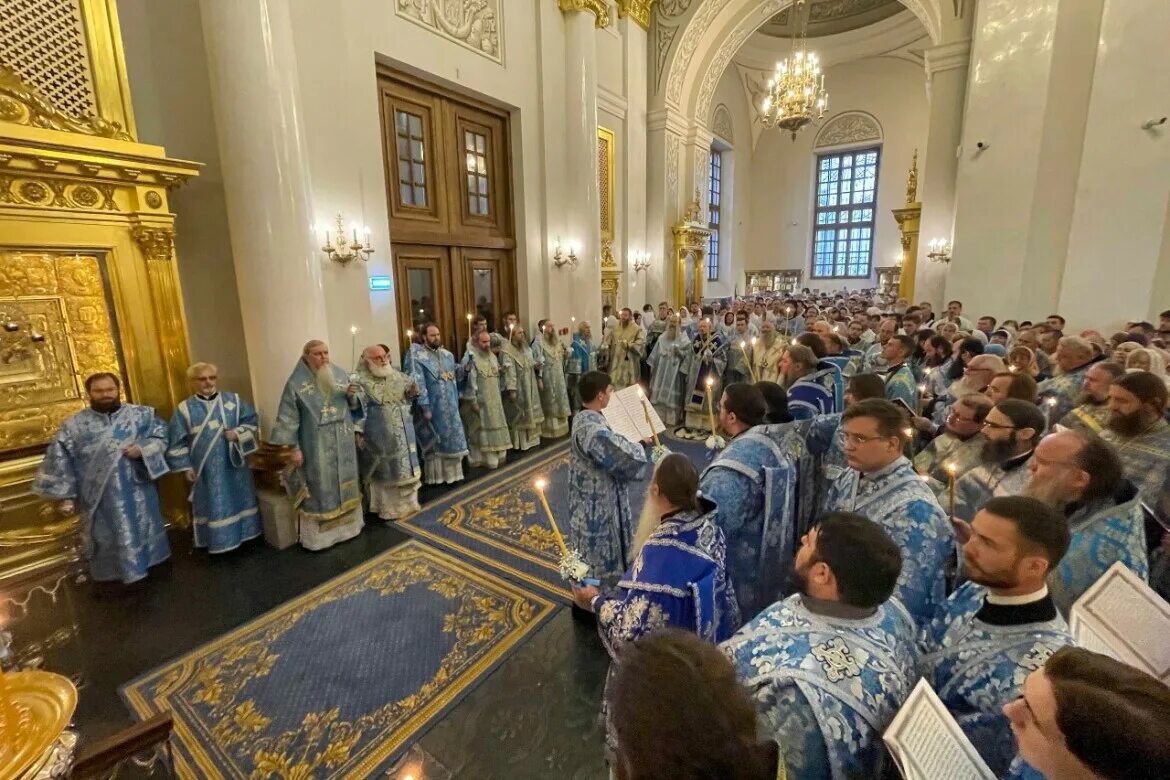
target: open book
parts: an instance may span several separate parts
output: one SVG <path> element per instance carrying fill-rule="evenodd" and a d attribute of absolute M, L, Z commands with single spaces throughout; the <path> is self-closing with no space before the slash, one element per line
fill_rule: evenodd
<path fill-rule="evenodd" d="M 919 681 L 885 732 L 883 738 L 895 760 L 902 775 L 907 780 L 995 780 L 995 776 L 925 679 Z"/>
<path fill-rule="evenodd" d="M 644 396 L 639 385 L 635 384 L 615 392 L 603 412 L 604 417 L 615 432 L 633 442 L 640 442 L 644 439 L 651 437 L 651 425 L 647 423 L 647 412 L 655 433 L 661 433 L 667 428 L 647 398 L 643 404 Z"/>
<path fill-rule="evenodd" d="M 1070 613 L 1070 629 L 1079 646 L 1105 654 L 1144 671 L 1170 685 L 1170 606 L 1137 575 L 1120 562 L 1115 562 L 1074 604 Z"/>

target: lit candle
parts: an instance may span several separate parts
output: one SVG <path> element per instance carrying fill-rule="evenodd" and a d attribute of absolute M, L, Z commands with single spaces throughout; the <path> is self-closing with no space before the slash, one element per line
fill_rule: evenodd
<path fill-rule="evenodd" d="M 469 341 L 472 337 L 472 332 L 473 314 L 469 312 L 465 315 L 468 323 Z"/>
<path fill-rule="evenodd" d="M 756 380 L 756 376 L 754 368 L 752 364 L 751 358 L 747 350 L 747 342 L 741 339 L 739 345 L 749 369 L 749 373 L 754 383 Z"/>
<path fill-rule="evenodd" d="M 544 492 L 548 482 L 542 478 L 538 478 L 534 484 L 538 497 L 549 520 L 551 529 L 555 540 L 563 556 L 569 556 L 569 550 L 556 522 Z"/>
<path fill-rule="evenodd" d="M 351 366 L 356 366 L 356 336 L 360 329 L 355 325 L 351 325 L 350 329 L 351 337 Z"/>
<path fill-rule="evenodd" d="M 414 334 L 413 330 L 407 329 L 405 333 L 406 345 L 405 349 L 406 349 L 405 353 L 404 366 L 408 372 L 410 371 L 409 362 L 412 358 L 411 351 L 411 346 Z"/>
<path fill-rule="evenodd" d="M 712 435 L 716 434 L 715 416 L 713 410 L 713 404 L 712 389 L 714 378 L 708 377 L 705 382 L 706 390 L 706 395 L 708 403 L 709 421 Z"/>
<path fill-rule="evenodd" d="M 1052 426 L 1052 422 L 1051 418 L 1052 412 L 1057 403 L 1057 399 L 1053 396 L 1049 396 L 1044 400 L 1045 412 L 1046 429 L 1051 430 Z"/>
<path fill-rule="evenodd" d="M 644 413 L 648 428 L 649 428 L 656 448 L 661 446 L 658 435 L 654 428 L 650 412 L 649 404 L 640 385 L 639 384 L 637 393 L 643 406 Z"/>
<path fill-rule="evenodd" d="M 945 464 L 945 469 L 948 475 L 949 516 L 954 519 L 956 508 L 956 473 L 957 469 L 956 465 L 953 461 Z"/>
<path fill-rule="evenodd" d="M 918 396 L 917 411 L 920 416 L 923 414 L 927 386 L 924 382 L 917 385 Z"/>

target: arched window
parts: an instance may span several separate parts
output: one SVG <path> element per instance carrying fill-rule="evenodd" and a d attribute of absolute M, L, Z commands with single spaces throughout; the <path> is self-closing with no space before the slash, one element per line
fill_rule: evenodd
<path fill-rule="evenodd" d="M 812 278 L 862 278 L 870 276 L 872 267 L 878 176 L 882 130 L 875 118 L 863 112 L 846 112 L 831 119 L 819 132 L 816 141 L 816 194 L 812 248 Z"/>

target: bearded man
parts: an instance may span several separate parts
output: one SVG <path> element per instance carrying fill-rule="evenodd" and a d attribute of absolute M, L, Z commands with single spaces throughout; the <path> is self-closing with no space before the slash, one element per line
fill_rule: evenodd
<path fill-rule="evenodd" d="M 1058 424 L 1063 427 L 1099 435 L 1106 429 L 1110 415 L 1109 398 L 1109 388 L 1113 381 L 1125 374 L 1125 370 L 1121 365 L 1111 362 L 1099 362 L 1092 365 L 1085 372 L 1081 394 L 1077 397 L 1076 406 L 1060 419 Z"/>
<path fill-rule="evenodd" d="M 764 319 L 760 326 L 760 337 L 751 350 L 752 365 L 757 381 L 780 383 L 780 362 L 787 342 L 777 334 L 775 323 L 770 319 Z"/>
<path fill-rule="evenodd" d="M 511 447 L 511 437 L 503 404 L 500 363 L 491 348 L 491 336 L 485 331 L 477 334 L 469 353 L 464 358 L 465 375 L 461 395 L 460 411 L 469 444 L 469 465 L 496 469 L 506 458 L 506 453 Z"/>
<path fill-rule="evenodd" d="M 657 340 L 648 360 L 651 371 L 649 399 L 665 424 L 671 426 L 680 424 L 685 395 L 684 383 L 686 366 L 692 353 L 690 341 L 681 327 L 680 318 L 676 313 L 668 316 L 665 331 Z"/>
<path fill-rule="evenodd" d="M 262 530 L 253 480 L 246 458 L 258 449 L 258 418 L 255 409 L 236 394 L 217 389 L 218 371 L 214 364 L 202 362 L 191 366 L 186 373 L 195 393 L 180 403 L 170 421 L 167 460 L 171 472 L 183 472 L 189 485 L 195 547 L 206 548 L 213 554 L 237 549 L 243 542 L 261 535 Z"/>
<path fill-rule="evenodd" d="M 645 351 L 645 336 L 640 326 L 634 322 L 630 308 L 622 308 L 618 325 L 608 331 L 604 337 L 601 349 L 608 362 L 608 372 L 615 388 L 619 390 L 638 382 L 640 378 L 640 364 Z"/>
<path fill-rule="evenodd" d="M 968 522 L 991 497 L 1021 494 L 1030 478 L 1028 464 L 1045 428 L 1044 415 L 1036 405 L 1017 399 L 1005 399 L 994 406 L 985 418 L 983 425 L 983 445 L 980 457 L 983 463 L 957 479 L 956 490 L 955 517 Z"/>
<path fill-rule="evenodd" d="M 1038 387 L 1038 395 L 1042 402 L 1051 406 L 1050 415 L 1052 420 L 1058 420 L 1067 414 L 1073 407 L 1083 387 L 1085 374 L 1090 366 L 1103 360 L 1103 356 L 1096 355 L 1090 342 L 1077 336 L 1059 338 L 1052 358 L 1059 369 L 1059 374 L 1040 383 Z"/>
<path fill-rule="evenodd" d="M 272 444 L 293 446 L 291 461 L 294 467 L 286 481 L 286 487 L 297 511 L 300 543 L 309 550 L 320 550 L 357 536 L 362 530 L 363 518 L 354 424 L 360 417 L 361 405 L 356 384 L 351 384 L 345 371 L 331 363 L 328 346 L 320 339 L 306 342 L 301 357 L 285 385 L 270 440 Z"/>
<path fill-rule="evenodd" d="M 458 384 L 465 372 L 465 366 L 456 364 L 453 354 L 441 346 L 441 330 L 433 323 L 428 323 L 422 327 L 423 344 L 412 344 L 407 360 L 407 369 L 418 389 L 415 407 L 415 432 L 424 460 L 424 479 L 427 484 L 449 484 L 463 480 L 462 458 L 468 453 L 467 439 L 459 413 L 459 393 Z"/>
<path fill-rule="evenodd" d="M 520 452 L 539 446 L 544 417 L 540 399 L 541 380 L 537 377 L 534 357 L 529 348 L 524 328 L 518 324 L 511 328 L 507 341 L 500 346 L 500 358 L 505 392 L 504 407 L 510 433 L 512 448 Z"/>
<path fill-rule="evenodd" d="M 948 481 L 952 468 L 955 479 L 960 479 L 980 464 L 985 441 L 981 434 L 987 417 L 993 406 L 989 398 L 982 393 L 971 393 L 963 396 L 953 405 L 946 419 L 944 430 L 913 458 L 914 465 L 919 474 L 929 477 L 937 495 L 941 496 L 948 486 Z"/>
<path fill-rule="evenodd" d="M 591 326 L 588 321 L 583 321 L 577 325 L 577 332 L 573 335 L 571 351 L 567 372 L 567 383 L 570 395 L 570 403 L 574 412 L 581 410 L 581 403 L 578 387 L 580 378 L 585 374 L 598 369 L 598 348 L 592 339 Z"/>
<path fill-rule="evenodd" d="M 32 484 L 32 492 L 46 500 L 58 502 L 58 512 L 67 516 L 80 509 L 84 554 L 92 577 L 98 581 L 120 581 L 126 585 L 147 577 L 148 569 L 169 559 L 170 551 L 155 481 L 169 471 L 164 455 L 167 448 L 167 427 L 151 407 L 120 402 L 120 380 L 114 373 L 104 372 L 89 376 L 84 384 L 90 407 L 65 419 L 48 448 Z"/>
<path fill-rule="evenodd" d="M 551 320 L 544 320 L 541 325 L 541 335 L 533 350 L 539 354 L 542 367 L 540 389 L 540 401 L 544 418 L 541 434 L 542 438 L 550 439 L 563 437 L 569 433 L 569 424 L 570 408 L 566 375 L 566 368 L 569 361 L 569 350 L 558 337 L 555 325 Z"/>
<path fill-rule="evenodd" d="M 1030 466 L 1030 480 L 1022 493 L 1041 500 L 1060 511 L 1066 518 L 1071 534 L 1068 552 L 1048 578 L 1048 587 L 1059 610 L 1067 617 L 1074 602 L 1115 563 L 1119 561 L 1145 581 L 1149 571 L 1141 497 L 1135 486 L 1125 478 L 1122 464 L 1112 446 L 1098 437 L 1064 430 L 1047 436 L 1038 445 Z"/>
<path fill-rule="evenodd" d="M 1106 431 L 1101 434 L 1103 439 L 1114 446 L 1123 464 L 1126 477 L 1137 486 L 1144 502 L 1163 523 L 1170 525 L 1170 425 L 1163 416 L 1168 402 L 1168 389 L 1161 377 L 1145 372 L 1136 372 L 1120 376 L 1107 388 L 1110 412 Z"/>
<path fill-rule="evenodd" d="M 722 392 L 722 376 L 727 364 L 727 346 L 721 337 L 712 333 L 711 322 L 707 317 L 699 321 L 697 334 L 691 346 L 691 353 L 686 368 L 685 389 L 687 393 L 686 399 L 684 425 L 688 430 L 707 431 L 710 427 L 710 417 L 708 407 L 708 380 L 710 380 L 710 397 L 712 405 Z"/>
<path fill-rule="evenodd" d="M 373 345 L 363 350 L 357 373 L 357 378 L 364 415 L 355 425 L 362 479 L 368 498 L 369 511 L 386 520 L 402 518 L 419 510 L 418 495 L 421 479 L 412 414 L 412 402 L 420 393 L 419 386 L 412 377 L 394 368 L 390 363 L 385 349 L 380 345 Z"/>
<path fill-rule="evenodd" d="M 754 381 L 749 366 L 751 359 L 751 353 L 754 348 L 752 344 L 753 337 L 749 330 L 747 312 L 740 312 L 736 317 L 733 333 L 728 334 L 729 343 L 728 362 L 724 377 L 724 384 L 741 383 L 749 383 Z"/>

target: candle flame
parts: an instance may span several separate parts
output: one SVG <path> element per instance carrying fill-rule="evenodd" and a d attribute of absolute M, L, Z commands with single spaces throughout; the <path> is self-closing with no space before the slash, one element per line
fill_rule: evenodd
<path fill-rule="evenodd" d="M 746 341 L 741 339 L 740 344 L 741 349 L 746 349 Z"/>
<path fill-rule="evenodd" d="M 644 393 L 642 387 L 639 385 L 637 385 L 637 392 L 640 397 L 644 397 Z"/>
<path fill-rule="evenodd" d="M 956 475 L 957 467 L 954 462 L 947 462 L 944 467 L 947 472 L 952 476 Z"/>
<path fill-rule="evenodd" d="M 414 334 L 413 330 L 409 329 L 405 332 L 408 338 L 412 338 Z"/>
<path fill-rule="evenodd" d="M 908 438 L 913 438 L 913 430 L 908 427 L 903 429 L 903 434 Z"/>
<path fill-rule="evenodd" d="M 714 381 L 712 377 L 708 377 L 705 383 L 708 388 L 712 387 Z"/>
<path fill-rule="evenodd" d="M 359 328 L 355 325 L 351 325 L 350 330 L 351 335 L 355 335 L 359 332 Z"/>
<path fill-rule="evenodd" d="M 543 492 L 548 482 L 543 478 L 538 478 L 534 483 L 535 488 L 540 491 Z"/>
<path fill-rule="evenodd" d="M 473 318 L 473 314 L 469 312 L 469 313 L 466 314 L 466 319 L 470 322 Z"/>
<path fill-rule="evenodd" d="M 1051 396 L 1045 399 L 1044 403 L 1049 406 L 1055 406 L 1057 403 L 1057 399 Z"/>

